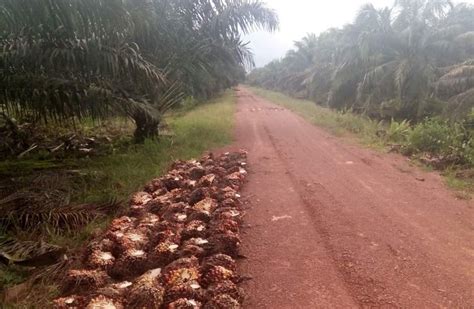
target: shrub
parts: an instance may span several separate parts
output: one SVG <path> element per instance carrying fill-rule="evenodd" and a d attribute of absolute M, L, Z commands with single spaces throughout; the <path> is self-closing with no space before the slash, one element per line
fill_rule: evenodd
<path fill-rule="evenodd" d="M 468 129 L 465 123 L 453 123 L 435 118 L 431 118 L 424 121 L 415 126 L 409 136 L 407 147 L 413 152 L 420 152 L 429 153 L 433 155 L 445 157 L 446 160 L 459 164 L 474 164 L 474 145 L 472 141 L 473 131 Z"/>
<path fill-rule="evenodd" d="M 449 145 L 453 142 L 452 138 L 455 134 L 450 126 L 446 122 L 436 119 L 428 119 L 415 126 L 409 137 L 409 147 L 419 152 L 426 152 L 438 155 L 449 152 Z"/>
<path fill-rule="evenodd" d="M 404 144 L 406 143 L 411 133 L 412 133 L 412 129 L 409 121 L 408 120 L 404 120 L 400 122 L 396 121 L 392 119 L 389 126 L 386 131 L 386 140 L 392 142 Z"/>

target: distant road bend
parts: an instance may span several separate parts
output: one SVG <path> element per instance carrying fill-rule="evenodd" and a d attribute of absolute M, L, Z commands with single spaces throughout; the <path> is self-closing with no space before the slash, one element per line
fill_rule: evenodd
<path fill-rule="evenodd" d="M 245 285 L 249 297 L 247 308 L 354 308 L 367 307 L 440 308 L 474 308 L 474 209 L 471 201 L 457 200 L 435 173 L 427 173 L 409 165 L 407 160 L 397 155 L 377 153 L 331 135 L 308 123 L 298 116 L 256 96 L 244 88 L 238 90 L 238 110 L 236 122 L 236 147 L 246 148 L 249 152 L 250 173 L 244 194 L 251 202 L 247 222 L 249 226 L 244 237 L 244 254 L 249 258 L 242 263 L 242 272 L 254 277 Z"/>

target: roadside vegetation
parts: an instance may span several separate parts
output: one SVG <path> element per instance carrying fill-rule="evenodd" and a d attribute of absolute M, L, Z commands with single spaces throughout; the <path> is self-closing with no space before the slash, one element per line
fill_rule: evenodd
<path fill-rule="evenodd" d="M 352 23 L 340 28 L 331 29 L 319 35 L 310 35 L 295 43 L 295 47 L 282 59 L 274 61 L 263 68 L 252 71 L 247 80 L 250 85 L 282 92 L 296 98 L 308 100 L 338 112 L 334 113 L 318 111 L 326 116 L 316 121 L 344 128 L 370 139 L 374 137 L 409 155 L 422 154 L 425 162 L 442 169 L 454 166 L 461 168 L 473 168 L 474 162 L 474 6 L 464 3 L 455 4 L 447 0 L 404 0 L 395 2 L 392 7 L 379 9 L 371 4 L 363 5 Z"/>
<path fill-rule="evenodd" d="M 275 30 L 278 26 L 278 16 L 262 2 L 257 0 L 210 0 L 188 1 L 160 0 L 141 1 L 117 0 L 1 0 L 0 6 L 0 287 L 4 295 L 22 297 L 32 283 L 45 282 L 42 293 L 35 293 L 22 304 L 30 308 L 41 296 L 47 302 L 52 277 L 60 276 L 65 254 L 70 259 L 89 237 L 102 229 L 109 219 L 121 211 L 129 195 L 151 179 L 159 175 L 171 161 L 198 156 L 204 151 L 230 142 L 233 110 L 233 93 L 228 90 L 244 79 L 246 70 L 253 67 L 253 56 L 241 36 L 255 30 Z"/>

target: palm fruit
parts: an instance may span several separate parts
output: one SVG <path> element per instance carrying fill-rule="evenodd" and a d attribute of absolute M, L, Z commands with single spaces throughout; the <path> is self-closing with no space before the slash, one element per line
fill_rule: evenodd
<path fill-rule="evenodd" d="M 84 253 L 85 253 L 84 260 L 88 261 L 89 255 L 93 254 L 93 252 L 97 251 L 108 252 L 112 252 L 115 246 L 115 243 L 111 240 L 107 238 L 103 238 L 103 239 L 91 242 L 88 246 Z"/>
<path fill-rule="evenodd" d="M 159 283 L 160 278 L 161 274 L 161 269 L 157 269 L 149 271 L 137 279 L 131 287 L 127 296 L 127 307 L 134 308 L 143 308 L 158 309 L 162 307 L 164 294 L 165 290 Z"/>
<path fill-rule="evenodd" d="M 216 177 L 217 178 L 215 174 L 209 174 L 200 178 L 197 185 L 199 187 L 209 187 L 213 185 L 214 181 L 216 181 Z"/>
<path fill-rule="evenodd" d="M 152 195 L 146 192 L 139 192 L 134 194 L 130 202 L 131 205 L 145 205 L 150 201 L 152 200 Z"/>
<path fill-rule="evenodd" d="M 184 181 L 184 189 L 191 191 L 195 189 L 197 185 L 197 181 L 195 180 L 189 180 L 189 179 Z"/>
<path fill-rule="evenodd" d="M 205 198 L 193 205 L 193 210 L 204 211 L 211 213 L 218 207 L 217 201 L 213 199 L 209 198 Z"/>
<path fill-rule="evenodd" d="M 231 219 L 226 219 L 222 220 L 215 220 L 211 221 L 210 226 L 211 235 L 212 234 L 217 234 L 221 233 L 232 232 L 238 234 L 239 232 L 239 224 L 235 221 Z"/>
<path fill-rule="evenodd" d="M 164 272 L 166 273 L 173 270 L 181 268 L 187 268 L 194 267 L 194 268 L 199 266 L 199 260 L 195 257 L 190 257 L 188 258 L 181 258 L 176 260 L 169 264 L 165 267 Z"/>
<path fill-rule="evenodd" d="M 85 307 L 86 303 L 87 302 L 85 297 L 81 296 L 73 295 L 67 297 L 59 298 L 53 301 L 53 308 L 56 309 L 81 308 Z"/>
<path fill-rule="evenodd" d="M 224 208 L 238 208 L 242 205 L 241 204 L 237 197 L 233 197 L 235 198 L 227 198 L 221 201 L 221 207 Z"/>
<path fill-rule="evenodd" d="M 159 214 L 162 218 L 167 219 L 172 218 L 173 215 L 179 213 L 186 213 L 189 208 L 190 208 L 188 204 L 181 202 L 179 203 L 174 203 L 170 205 L 164 207 L 160 210 Z"/>
<path fill-rule="evenodd" d="M 198 246 L 205 249 L 209 247 L 209 241 L 205 239 L 201 238 L 192 238 L 183 242 L 183 247 L 192 245 L 193 246 Z"/>
<path fill-rule="evenodd" d="M 108 231 L 114 232 L 117 231 L 125 231 L 131 228 L 133 228 L 135 223 L 136 219 L 128 217 L 129 216 L 123 216 L 121 217 L 113 220 L 110 225 Z"/>
<path fill-rule="evenodd" d="M 176 244 L 180 243 L 181 239 L 181 235 L 179 229 L 177 232 L 176 228 L 168 228 L 161 231 L 156 234 L 154 239 L 153 239 L 156 244 L 158 244 L 161 242 L 167 242 L 165 241 L 171 242 Z"/>
<path fill-rule="evenodd" d="M 213 267 L 208 267 L 204 272 L 200 282 L 201 282 L 204 287 L 208 287 L 209 285 L 218 283 L 227 280 L 232 280 L 236 277 L 233 271 L 221 266 L 211 266 Z"/>
<path fill-rule="evenodd" d="M 224 207 L 222 207 L 213 213 L 212 218 L 213 221 L 226 220 L 232 220 L 240 224 L 242 223 L 243 213 L 240 211 L 234 208 Z"/>
<path fill-rule="evenodd" d="M 143 205 L 131 205 L 128 210 L 127 213 L 127 214 L 129 217 L 140 218 L 146 215 L 147 211 L 147 208 Z"/>
<path fill-rule="evenodd" d="M 218 166 L 216 166 L 209 169 L 209 172 L 219 176 L 221 177 L 225 177 L 227 173 L 226 169 L 222 167 Z"/>
<path fill-rule="evenodd" d="M 205 292 L 198 283 L 194 283 L 190 284 L 180 284 L 173 286 L 169 287 L 166 291 L 164 300 L 165 304 L 169 304 L 175 302 L 176 300 L 184 298 L 189 299 L 193 299 L 199 301 L 203 301 L 205 298 Z"/>
<path fill-rule="evenodd" d="M 106 296 L 115 299 L 121 299 L 125 297 L 127 292 L 128 292 L 130 286 L 132 286 L 132 282 L 127 281 L 123 281 L 123 282 L 111 284 L 97 290 L 97 294 Z"/>
<path fill-rule="evenodd" d="M 221 294 L 213 298 L 206 303 L 203 307 L 203 309 L 241 309 L 242 307 L 239 302 L 230 296 L 225 294 Z"/>
<path fill-rule="evenodd" d="M 171 175 L 171 173 L 170 173 L 165 176 L 161 178 L 161 180 L 168 191 L 172 191 L 173 190 L 181 187 L 182 185 L 183 178 L 179 175 Z"/>
<path fill-rule="evenodd" d="M 144 273 L 148 266 L 147 254 L 143 250 L 131 249 L 127 249 L 123 254 L 115 263 L 111 268 L 109 272 L 113 277 L 120 278 L 127 278 Z"/>
<path fill-rule="evenodd" d="M 217 194 L 216 198 L 221 202 L 227 199 L 234 199 L 238 196 L 239 196 L 237 192 L 232 188 L 228 186 L 227 187 L 220 189 L 217 193 Z"/>
<path fill-rule="evenodd" d="M 186 225 L 182 233 L 182 238 L 185 239 L 201 237 L 205 237 L 206 235 L 206 226 L 204 222 L 198 220 L 194 220 L 192 221 L 191 221 L 187 224 Z"/>
<path fill-rule="evenodd" d="M 211 284 L 206 291 L 206 298 L 208 299 L 212 299 L 218 296 L 219 295 L 225 294 L 230 296 L 236 300 L 240 303 L 242 303 L 244 299 L 244 295 L 242 289 L 240 288 L 230 280 L 226 280 L 213 284 Z"/>
<path fill-rule="evenodd" d="M 169 309 L 198 309 L 202 308 L 202 304 L 199 302 L 193 299 L 181 298 L 171 303 L 166 307 Z"/>
<path fill-rule="evenodd" d="M 200 163 L 204 166 L 209 166 L 214 165 L 214 155 L 211 153 L 201 158 Z"/>
<path fill-rule="evenodd" d="M 134 229 L 122 234 L 116 234 L 115 244 L 116 244 L 113 252 L 115 256 L 119 256 L 125 251 L 133 249 L 140 250 L 145 250 L 148 244 L 148 237 L 144 233 Z"/>
<path fill-rule="evenodd" d="M 170 192 L 171 194 L 171 201 L 175 203 L 186 202 L 187 202 L 189 192 L 187 191 L 185 182 L 183 180 L 182 188 L 175 189 Z"/>
<path fill-rule="evenodd" d="M 225 183 L 234 189 L 237 190 L 239 189 L 243 182 L 244 176 L 240 172 L 236 172 L 224 177 L 224 179 Z"/>
<path fill-rule="evenodd" d="M 159 216 L 156 215 L 152 213 L 146 213 L 145 215 L 141 217 L 136 228 L 143 231 L 143 230 L 147 230 L 152 231 L 158 230 L 160 220 Z"/>
<path fill-rule="evenodd" d="M 191 214 L 188 215 L 188 222 L 197 220 L 202 222 L 207 223 L 210 221 L 210 213 L 207 211 L 203 211 L 200 210 L 196 211 L 192 211 Z"/>
<path fill-rule="evenodd" d="M 99 250 L 93 250 L 89 255 L 86 262 L 85 261 L 86 266 L 91 267 L 89 268 L 95 269 L 97 268 L 105 270 L 110 269 L 113 265 L 115 261 L 115 259 L 111 252 L 106 252 Z"/>
<path fill-rule="evenodd" d="M 175 258 L 177 250 L 180 246 L 178 244 L 168 240 L 166 240 L 161 242 L 150 251 L 150 258 L 149 262 L 153 267 L 157 267 L 162 266 L 167 264 Z"/>
<path fill-rule="evenodd" d="M 187 221 L 188 217 L 186 213 L 184 212 L 180 213 L 176 213 L 174 214 L 170 217 L 167 219 L 173 222 L 180 223 L 185 223 Z"/>
<path fill-rule="evenodd" d="M 223 253 L 232 256 L 238 256 L 238 253 L 240 246 L 241 241 L 238 235 L 231 232 L 226 233 L 213 235 L 208 239 L 210 244 L 211 253 Z"/>
<path fill-rule="evenodd" d="M 197 181 L 205 175 L 205 169 L 200 165 L 192 168 L 188 171 L 189 175 L 192 180 Z"/>
<path fill-rule="evenodd" d="M 190 205 L 193 205 L 207 197 L 208 197 L 209 193 L 207 188 L 197 188 L 190 193 L 188 201 Z"/>
<path fill-rule="evenodd" d="M 198 283 L 199 279 L 200 279 L 200 275 L 198 267 L 186 267 L 174 269 L 167 271 L 163 274 L 163 284 L 168 288 L 175 286 L 186 284 L 193 284 Z"/>
<path fill-rule="evenodd" d="M 166 188 L 161 180 L 162 179 L 156 178 L 151 181 L 144 187 L 144 191 L 150 194 L 152 194 L 159 190 Z"/>
<path fill-rule="evenodd" d="M 179 258 L 182 258 L 195 256 L 195 257 L 199 258 L 203 257 L 206 253 L 205 249 L 199 246 L 194 245 L 190 244 L 185 244 L 187 245 L 182 245 L 180 249 L 177 254 Z"/>
<path fill-rule="evenodd" d="M 88 309 L 122 309 L 124 308 L 122 304 L 118 301 L 100 294 L 99 296 L 92 298 L 92 299 L 85 308 Z"/>
<path fill-rule="evenodd" d="M 230 256 L 223 254 L 215 254 L 204 259 L 203 263 L 202 264 L 204 269 L 207 269 L 216 266 L 221 266 L 234 272 L 237 270 L 237 265 L 234 259 L 233 260 Z"/>
<path fill-rule="evenodd" d="M 111 280 L 105 271 L 99 270 L 69 270 L 67 273 L 64 281 L 63 290 L 66 293 L 70 293 L 77 292 L 88 289 L 97 289 L 104 286 Z"/>
<path fill-rule="evenodd" d="M 150 212 L 157 214 L 159 214 L 159 212 L 162 208 L 171 204 L 172 202 L 173 194 L 170 192 L 165 192 L 167 193 L 158 196 L 158 195 L 153 194 L 153 200 L 148 203 L 147 208 Z"/>

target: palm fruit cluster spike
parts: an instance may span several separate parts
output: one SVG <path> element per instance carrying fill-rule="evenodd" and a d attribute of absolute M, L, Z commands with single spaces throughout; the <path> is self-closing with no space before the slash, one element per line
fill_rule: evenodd
<path fill-rule="evenodd" d="M 242 291 L 237 285 L 240 280 L 235 259 L 238 255 L 241 242 L 239 234 L 244 215 L 241 205 L 239 192 L 246 176 L 246 151 L 215 156 L 209 153 L 198 161 L 176 161 L 165 176 L 153 180 L 131 198 L 130 206 L 126 213 L 111 222 L 107 230 L 89 244 L 79 265 L 68 272 L 62 288 L 63 296 L 54 301 L 54 308 L 122 308 L 189 309 L 209 308 L 222 309 L 241 308 L 244 297 Z"/>

